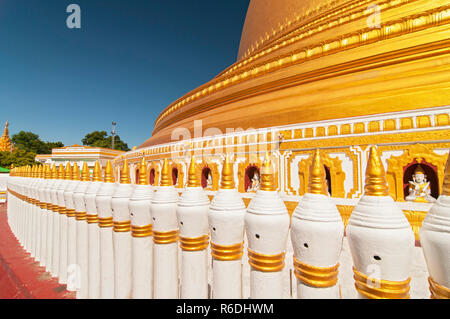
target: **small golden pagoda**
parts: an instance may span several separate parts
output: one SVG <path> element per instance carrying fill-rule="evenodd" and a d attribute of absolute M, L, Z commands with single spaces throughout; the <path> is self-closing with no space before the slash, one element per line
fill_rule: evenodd
<path fill-rule="evenodd" d="M 9 136 L 8 124 L 9 125 L 8 121 L 6 121 L 3 133 L 1 137 L 0 138 L 0 151 L 5 151 L 10 152 L 14 151 L 15 148 Z"/>

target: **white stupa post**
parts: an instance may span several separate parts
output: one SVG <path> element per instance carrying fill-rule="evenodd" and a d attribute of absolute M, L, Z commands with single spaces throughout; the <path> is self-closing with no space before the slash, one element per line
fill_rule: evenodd
<path fill-rule="evenodd" d="M 24 239 L 25 247 L 24 245 L 25 250 L 29 253 L 31 253 L 30 245 L 31 231 L 31 216 L 32 218 L 31 211 L 32 205 L 31 203 L 32 201 L 30 185 L 31 184 L 33 180 L 31 175 L 32 171 L 32 168 L 29 164 L 27 167 L 27 177 L 24 186 L 26 200 L 25 203 L 25 210 Z"/>
<path fill-rule="evenodd" d="M 154 246 L 153 255 L 154 261 L 153 265 L 154 269 L 153 275 L 154 287 L 154 299 L 175 299 L 179 298 L 178 267 L 178 247 L 177 243 L 179 235 L 176 213 L 177 208 L 178 194 L 172 184 L 172 178 L 167 159 L 164 159 L 160 180 L 160 185 L 154 194 L 152 202 L 153 234 Z"/>
<path fill-rule="evenodd" d="M 96 197 L 97 211 L 99 218 L 98 224 L 100 236 L 100 269 L 101 299 L 110 299 L 114 298 L 115 285 L 114 278 L 114 259 L 113 236 L 113 221 L 111 201 L 117 185 L 115 181 L 113 169 L 110 161 L 108 161 L 105 168 L 104 180 L 99 189 Z"/>
<path fill-rule="evenodd" d="M 66 269 L 65 275 L 68 291 L 76 291 L 77 287 L 80 286 L 78 272 L 77 274 L 76 247 L 77 243 L 76 230 L 76 216 L 73 195 L 76 188 L 81 179 L 80 170 L 78 164 L 75 162 L 73 166 L 71 181 L 70 179 L 64 192 L 64 199 L 66 207 L 67 227 L 67 260 L 65 261 L 60 258 L 60 270 Z M 64 276 L 62 273 L 60 283 L 64 283 Z M 64 267 L 64 263 L 66 263 L 66 267 Z"/>
<path fill-rule="evenodd" d="M 180 295 L 181 299 L 208 299 L 208 268 L 207 249 L 209 245 L 208 216 L 210 202 L 206 193 L 202 187 L 199 179 L 197 175 L 197 169 L 194 156 L 192 157 L 188 173 L 188 185 L 184 190 L 178 202 L 177 215 L 180 237 L 181 258 L 180 283 L 181 284 Z"/>
<path fill-rule="evenodd" d="M 84 199 L 85 199 L 87 223 L 88 229 L 88 280 L 89 278 L 88 295 L 88 299 L 99 299 L 101 294 L 100 275 L 101 268 L 100 267 L 100 234 L 98 224 L 98 216 L 96 204 L 96 195 L 102 183 L 102 173 L 99 162 L 97 160 L 94 167 L 92 181 L 86 190 Z"/>
<path fill-rule="evenodd" d="M 420 232 L 420 242 L 423 250 L 429 273 L 429 278 L 428 278 L 430 289 L 432 299 L 450 299 L 450 156 L 449 154 L 445 170 L 444 179 L 442 189 L 442 193 L 432 207 L 424 219 Z"/>
<path fill-rule="evenodd" d="M 349 245 L 353 260 L 355 285 L 359 298 L 382 299 L 404 299 L 409 298 L 410 282 L 410 269 L 415 241 L 414 234 L 408 221 L 400 208 L 389 195 L 384 168 L 376 147 L 371 146 L 366 171 L 364 194 L 354 209 L 347 225 L 347 233 Z"/>
<path fill-rule="evenodd" d="M 64 179 L 58 188 L 57 193 L 59 209 L 59 249 L 58 260 L 56 261 L 58 272 L 57 274 L 59 283 L 63 284 L 67 284 L 67 259 L 68 237 L 68 223 L 67 210 L 64 193 L 66 189 L 71 181 L 72 177 L 72 167 L 70 163 L 71 162 L 67 162 L 64 174 Z"/>
<path fill-rule="evenodd" d="M 278 299 L 282 298 L 283 286 L 282 270 L 285 264 L 285 251 L 289 228 L 290 218 L 283 201 L 274 188 L 273 179 L 273 169 L 268 154 L 267 154 L 261 170 L 261 186 L 249 204 L 245 218 L 245 227 L 249 245 L 248 252 L 249 263 L 251 267 L 250 274 L 250 297 L 253 299 Z"/>
<path fill-rule="evenodd" d="M 84 199 L 85 193 L 91 182 L 89 169 L 86 162 L 84 161 L 81 176 L 81 180 L 78 184 L 73 193 L 73 197 L 76 217 L 76 237 L 77 241 L 76 250 L 76 256 L 77 266 L 76 275 L 78 276 L 77 281 L 79 284 L 76 291 L 76 299 L 87 299 L 88 297 L 89 286 L 88 265 L 88 228 L 85 203 Z"/>
<path fill-rule="evenodd" d="M 61 215 L 65 215 L 65 204 L 63 200 L 63 194 L 66 183 L 65 179 L 65 170 L 64 166 L 60 163 L 58 171 L 58 181 L 55 185 L 55 187 L 51 190 L 52 204 L 57 206 L 57 213 L 53 215 L 53 225 L 52 248 L 52 277 L 59 277 L 59 258 L 61 239 L 60 235 L 61 231 L 60 218 Z M 62 198 L 62 202 L 60 201 Z M 63 204 L 63 206 L 60 205 Z"/>
<path fill-rule="evenodd" d="M 127 299 L 131 298 L 132 280 L 132 247 L 131 222 L 129 208 L 129 200 L 133 193 L 135 187 L 131 183 L 129 168 L 126 158 L 124 159 L 122 169 L 120 173 L 120 178 L 119 183 L 113 195 L 111 202 L 113 213 L 113 233 L 114 253 L 115 299 Z"/>
<path fill-rule="evenodd" d="M 38 169 L 38 176 L 40 181 L 36 187 L 37 203 L 37 218 L 36 223 L 37 227 L 36 236 L 36 260 L 40 262 L 40 266 L 44 266 L 43 260 L 45 260 L 45 256 L 43 253 L 43 248 L 42 239 L 46 237 L 44 226 L 46 224 L 47 208 L 47 204 L 46 199 L 44 193 L 44 189 L 46 189 L 49 182 L 51 178 L 51 169 L 49 165 L 45 165 L 44 167 L 40 166 Z"/>
<path fill-rule="evenodd" d="M 38 261 L 37 256 L 36 238 L 37 228 L 37 221 L 39 217 L 37 213 L 39 208 L 38 203 L 38 197 L 37 188 L 40 183 L 38 172 L 38 166 L 33 166 L 33 178 L 34 180 L 30 187 L 31 189 L 32 198 L 31 202 L 32 206 L 31 211 L 32 218 L 31 233 L 31 257 Z"/>
<path fill-rule="evenodd" d="M 209 213 L 209 225 L 211 237 L 211 246 L 213 277 L 212 280 L 212 295 L 214 299 L 242 299 L 242 263 L 244 236 L 244 221 L 246 210 L 245 205 L 235 186 L 233 170 L 233 165 L 227 156 L 223 165 L 220 189 L 215 196 L 210 206 Z"/>
<path fill-rule="evenodd" d="M 340 289 L 338 283 L 338 262 L 344 234 L 344 224 L 336 206 L 328 195 L 325 176 L 325 170 L 318 150 L 316 150 L 310 169 L 308 191 L 302 198 L 293 213 L 291 223 L 291 236 L 294 252 L 294 261 L 295 275 L 297 279 L 297 299 L 340 299 Z"/>
<path fill-rule="evenodd" d="M 151 206 L 151 202 L 154 190 L 148 181 L 147 170 L 147 165 L 143 154 L 139 169 L 139 181 L 135 188 L 132 196 L 129 202 L 129 208 L 131 217 L 132 239 L 132 299 L 153 299 L 153 242 L 152 229 Z"/>
<path fill-rule="evenodd" d="M 54 164 L 51 169 L 51 173 L 50 177 L 39 192 L 41 198 L 42 205 L 42 209 L 43 213 L 41 217 L 41 256 L 40 265 L 47 268 L 50 261 L 51 255 L 49 255 L 49 247 L 48 233 L 51 232 L 51 228 L 49 228 L 49 222 L 53 222 L 53 215 L 57 209 L 52 203 L 51 198 L 51 190 L 54 186 L 57 181 L 57 177 L 58 173 L 57 169 Z"/>

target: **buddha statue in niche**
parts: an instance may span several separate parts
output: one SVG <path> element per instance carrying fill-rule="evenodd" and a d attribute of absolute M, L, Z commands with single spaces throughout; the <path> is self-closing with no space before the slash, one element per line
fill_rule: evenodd
<path fill-rule="evenodd" d="M 247 191 L 248 192 L 256 191 L 255 192 L 259 189 L 260 180 L 259 175 L 257 171 L 255 171 L 251 181 L 251 184 Z"/>
<path fill-rule="evenodd" d="M 426 176 L 424 171 L 420 165 L 418 165 L 414 172 L 412 176 L 412 181 L 409 181 L 409 188 L 408 186 L 409 194 L 404 198 L 408 201 L 419 202 L 434 202 L 437 200 L 431 196 L 430 182 L 427 181 Z"/>

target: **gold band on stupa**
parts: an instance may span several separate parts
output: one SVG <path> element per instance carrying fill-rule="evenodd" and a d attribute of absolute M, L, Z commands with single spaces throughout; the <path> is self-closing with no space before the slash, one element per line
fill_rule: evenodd
<path fill-rule="evenodd" d="M 214 259 L 221 261 L 228 261 L 237 260 L 241 258 L 242 258 L 243 254 L 244 242 L 232 245 L 219 245 L 211 242 L 211 254 Z"/>
<path fill-rule="evenodd" d="M 358 292 L 362 295 L 370 299 L 409 299 L 410 297 L 409 290 L 410 292 L 410 285 L 411 277 L 403 281 L 391 281 L 378 279 L 367 276 L 358 271 L 353 267 L 354 276 L 355 282 L 355 287 Z"/>
<path fill-rule="evenodd" d="M 178 241 L 179 235 L 179 231 L 177 230 L 173 230 L 171 231 L 161 232 L 157 231 L 153 231 L 153 240 L 155 244 L 168 244 L 175 243 Z"/>
<path fill-rule="evenodd" d="M 105 217 L 103 218 L 99 217 L 98 219 L 98 223 L 99 227 L 104 228 L 108 228 L 113 226 L 113 217 Z"/>
<path fill-rule="evenodd" d="M 86 220 L 88 224 L 93 224 L 98 223 L 99 219 L 98 220 L 98 215 L 96 214 L 87 214 L 86 216 Z"/>
<path fill-rule="evenodd" d="M 61 214 L 66 214 L 67 212 L 65 207 L 59 206 L 58 207 L 58 213 Z"/>
<path fill-rule="evenodd" d="M 76 216 L 75 215 L 76 219 L 76 220 L 80 221 L 88 219 L 87 218 L 87 214 L 84 210 L 84 212 L 75 212 Z"/>
<path fill-rule="evenodd" d="M 334 286 L 338 281 L 338 272 L 339 264 L 329 267 L 321 267 L 309 265 L 298 260 L 294 255 L 293 259 L 294 263 L 294 273 L 297 279 L 304 284 L 312 287 L 319 288 L 325 288 Z"/>
<path fill-rule="evenodd" d="M 208 236 L 207 234 L 202 236 L 193 238 L 183 237 L 180 236 L 180 248 L 185 251 L 199 251 L 203 250 L 207 248 L 209 244 L 209 234 Z"/>
<path fill-rule="evenodd" d="M 151 224 L 143 226 L 137 226 L 133 225 L 131 226 L 132 236 L 137 238 L 148 237 L 152 236 L 153 234 L 153 225 Z"/>
<path fill-rule="evenodd" d="M 113 231 L 116 232 L 130 232 L 131 230 L 131 221 L 129 220 L 125 221 L 113 221 Z"/>
<path fill-rule="evenodd" d="M 280 271 L 284 268 L 285 262 L 284 263 L 285 257 L 285 252 L 279 253 L 281 254 L 270 255 L 258 253 L 248 248 L 248 254 L 249 262 L 250 266 L 256 270 L 264 272 L 275 272 Z"/>
<path fill-rule="evenodd" d="M 440 285 L 433 280 L 432 277 L 428 277 L 429 287 L 431 294 L 431 299 L 450 299 L 450 288 L 445 287 L 441 285 Z"/>
<path fill-rule="evenodd" d="M 76 217 L 76 214 L 75 209 L 66 209 L 66 213 L 67 217 Z"/>

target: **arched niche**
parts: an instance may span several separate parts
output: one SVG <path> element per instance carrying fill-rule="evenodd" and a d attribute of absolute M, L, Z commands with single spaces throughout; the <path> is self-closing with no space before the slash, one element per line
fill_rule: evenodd
<path fill-rule="evenodd" d="M 201 176 L 201 184 L 203 188 L 213 189 L 213 184 L 208 185 L 208 180 L 209 178 L 212 182 L 213 180 L 212 173 L 210 168 L 209 167 L 205 167 L 202 169 Z"/>
<path fill-rule="evenodd" d="M 172 170 L 172 182 L 174 186 L 178 186 L 178 169 L 175 167 L 173 167 Z"/>
<path fill-rule="evenodd" d="M 140 182 L 139 177 L 140 179 L 139 173 L 140 171 L 138 167 L 135 171 L 135 184 L 139 184 L 139 180 Z"/>
<path fill-rule="evenodd" d="M 220 175 L 219 171 L 218 164 L 211 161 L 204 160 L 198 165 L 197 166 L 197 175 L 201 182 L 203 188 L 216 191 L 219 189 Z M 210 173 L 212 178 L 212 187 L 210 188 L 206 188 L 207 184 L 207 176 L 204 176 L 205 173 Z"/>
<path fill-rule="evenodd" d="M 258 185 L 260 181 L 260 169 L 258 166 L 254 165 L 249 165 L 245 170 L 245 186 L 244 191 L 246 192 L 250 191 L 254 191 L 256 190 L 249 190 L 253 187 L 253 180 L 256 174 L 257 174 L 259 182 L 258 181 Z"/>
<path fill-rule="evenodd" d="M 149 163 L 148 169 L 150 173 L 149 174 L 149 181 L 150 185 L 152 185 L 157 186 L 160 181 L 159 182 L 160 176 L 160 165 L 158 161 L 154 161 Z M 153 174 L 152 172 L 153 170 Z"/>
<path fill-rule="evenodd" d="M 153 168 L 151 168 L 149 174 L 149 184 L 151 185 L 155 185 L 155 169 Z"/>
<path fill-rule="evenodd" d="M 171 164 L 171 171 L 172 181 L 173 185 L 177 188 L 183 188 L 184 186 L 184 176 L 183 167 L 182 163 L 176 162 L 175 162 Z"/>
<path fill-rule="evenodd" d="M 448 156 L 448 154 L 439 155 L 435 153 L 431 147 L 423 144 L 415 144 L 411 145 L 406 145 L 403 154 L 399 156 L 392 156 L 387 159 L 387 177 L 390 195 L 397 201 L 404 201 L 405 193 L 405 180 L 410 177 L 411 170 L 414 171 L 410 167 L 417 164 L 421 164 L 422 168 L 427 169 L 429 173 L 428 180 L 432 189 L 432 195 L 433 193 L 433 189 L 437 189 L 437 194 L 441 193 L 442 182 L 444 177 L 445 164 Z M 434 179 L 432 184 L 430 178 Z M 434 174 L 430 172 L 433 170 Z M 433 177 L 435 173 L 437 176 Z"/>
<path fill-rule="evenodd" d="M 249 172 L 251 175 L 251 167 L 256 167 L 260 173 L 260 169 L 263 163 L 263 159 L 259 158 L 259 156 L 253 155 L 250 159 L 246 156 L 246 160 L 238 164 L 238 182 L 239 180 L 238 191 L 242 193 L 247 192 L 248 188 L 248 184 Z M 271 161 L 274 172 L 274 188 L 278 191 L 279 179 L 278 157 L 271 156 Z M 251 178 L 250 181 L 251 184 Z"/>
<path fill-rule="evenodd" d="M 404 167 L 403 181 L 403 185 L 404 199 L 409 195 L 409 181 L 412 181 L 414 172 L 419 165 L 423 169 L 426 178 L 429 183 L 430 187 L 431 194 L 430 195 L 436 199 L 438 198 L 439 194 L 439 185 L 437 173 L 437 168 L 433 165 L 423 160 L 420 164 L 415 160 Z"/>
<path fill-rule="evenodd" d="M 345 173 L 342 169 L 342 161 L 337 157 L 332 159 L 327 152 L 321 151 L 320 155 L 324 166 L 325 172 L 325 176 L 327 183 L 327 188 L 330 196 L 340 198 L 344 198 L 345 196 L 344 181 L 345 183 Z M 302 159 L 298 164 L 299 184 L 299 195 L 302 196 L 307 192 L 309 180 L 309 172 L 312 162 L 314 154 L 310 153 L 312 154 L 306 159 Z"/>

